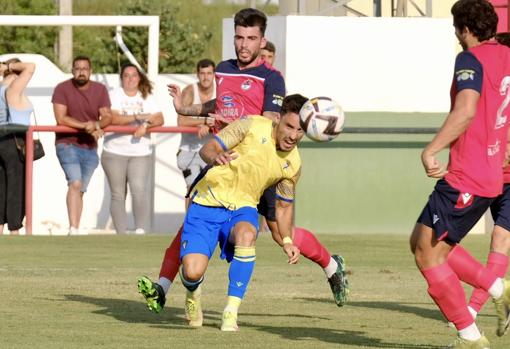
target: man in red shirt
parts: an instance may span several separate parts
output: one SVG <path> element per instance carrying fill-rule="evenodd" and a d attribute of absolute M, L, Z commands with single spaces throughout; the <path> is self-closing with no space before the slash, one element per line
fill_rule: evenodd
<path fill-rule="evenodd" d="M 453 5 L 452 10 L 456 35 L 464 49 L 456 58 L 454 79 L 452 85 L 452 109 L 440 130 L 423 151 L 421 157 L 427 176 L 435 178 L 440 178 L 416 224 L 410 242 L 417 266 L 427 281 L 429 293 L 444 315 L 458 329 L 458 338 L 450 348 L 489 348 L 490 344 L 485 336 L 481 334 L 468 310 L 461 281 L 486 290 L 494 299 L 499 322 L 506 320 L 506 307 L 510 301 L 510 283 L 501 279 L 490 269 L 485 267 L 458 244 L 489 207 L 495 197 L 499 195 L 503 186 L 502 166 L 506 147 L 508 126 L 505 114 L 507 88 L 501 90 L 510 75 L 510 50 L 492 39 L 496 32 L 498 18 L 492 5 L 485 0 L 460 0 Z M 443 166 L 436 157 L 439 152 L 450 145 L 450 158 L 447 166 Z"/>
<path fill-rule="evenodd" d="M 78 56 L 73 61 L 73 78 L 56 85 L 52 98 L 54 113 L 57 124 L 72 127 L 82 131 L 78 133 L 56 133 L 56 148 L 57 156 L 65 174 L 68 184 L 68 190 L 66 199 L 70 228 L 69 235 L 79 234 L 79 226 L 83 204 L 83 196 L 93 173 L 99 162 L 97 152 L 97 139 L 103 135 L 102 129 L 111 123 L 110 99 L 106 87 L 100 83 L 89 80 L 92 71 L 90 59 L 84 56 Z"/>

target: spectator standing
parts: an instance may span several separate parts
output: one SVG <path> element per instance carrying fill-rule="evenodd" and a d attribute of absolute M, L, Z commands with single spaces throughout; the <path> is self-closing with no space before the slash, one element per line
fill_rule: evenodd
<path fill-rule="evenodd" d="M 109 133 L 105 137 L 101 159 L 101 163 L 106 175 L 111 191 L 111 202 L 110 211 L 115 228 L 118 234 L 126 234 L 127 224 L 127 217 L 125 204 L 126 192 L 128 184 L 131 194 L 136 234 L 144 234 L 150 228 L 150 207 L 149 182 L 151 170 L 152 148 L 150 136 L 147 132 L 149 128 L 162 125 L 164 121 L 162 113 L 152 93 L 153 87 L 147 76 L 140 71 L 135 65 L 129 63 L 122 66 L 120 74 L 121 86 L 110 93 L 110 97 L 112 105 L 112 125 L 128 125 L 138 127 L 133 135 L 114 133 Z"/>
<path fill-rule="evenodd" d="M 57 124 L 74 128 L 83 132 L 75 133 L 56 133 L 56 153 L 68 183 L 68 189 L 66 200 L 69 222 L 69 235 L 80 235 L 79 227 L 83 204 L 83 195 L 86 191 L 92 175 L 99 163 L 97 151 L 97 141 L 104 133 L 102 129 L 110 124 L 112 119 L 110 107 L 110 101 L 106 87 L 100 83 L 89 80 L 92 72 L 91 61 L 87 56 L 78 56 L 73 61 L 72 78 L 57 85 L 54 91 L 52 98 L 54 113 Z"/>
<path fill-rule="evenodd" d="M 7 223 L 11 235 L 18 235 L 23 223 L 25 212 L 24 190 L 25 166 L 16 144 L 16 138 L 24 140 L 25 133 L 14 134 L 16 133 L 5 132 L 0 134 L 0 235 L 3 234 L 4 225 Z M 22 62 L 16 57 L 0 63 L 0 73 L 3 77 L 0 87 L 0 125 L 11 123 L 29 126 L 30 116 L 33 111 L 33 106 L 25 94 L 25 90 L 35 71 L 35 63 Z"/>

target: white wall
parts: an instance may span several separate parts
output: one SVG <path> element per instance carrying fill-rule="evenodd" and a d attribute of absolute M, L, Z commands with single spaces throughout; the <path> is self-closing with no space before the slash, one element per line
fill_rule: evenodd
<path fill-rule="evenodd" d="M 288 93 L 298 92 L 310 97 L 324 94 L 339 101 L 346 111 L 444 112 L 449 110 L 449 91 L 456 52 L 456 42 L 451 19 L 423 18 L 327 17 L 290 16 L 286 17 L 270 17 L 266 33 L 266 37 L 275 42 L 277 50 L 276 68 L 282 71 L 286 79 Z M 224 19 L 223 24 L 224 37 L 223 44 L 223 59 L 235 57 L 233 42 L 233 19 Z"/>
<path fill-rule="evenodd" d="M 67 233 L 68 223 L 65 200 L 67 189 L 66 180 L 55 153 L 54 140 L 54 133 L 39 133 L 47 155 L 34 163 L 33 222 L 33 235 L 52 233 L 56 235 Z M 158 232 L 175 232 L 183 221 L 185 184 L 180 171 L 176 165 L 176 156 L 181 134 L 152 134 L 155 149 L 154 202 L 153 231 Z M 27 94 L 34 106 L 39 125 L 55 125 L 51 101 L 51 95 L 56 84 L 72 76 L 65 74 L 49 60 L 39 55 L 15 54 L 0 56 L 1 62 L 11 56 L 19 57 L 23 61 L 31 61 L 36 63 L 36 71 L 27 89 Z M 99 165 L 92 178 L 84 198 L 84 205 L 81 223 L 82 230 L 93 233 L 106 228 L 113 229 L 109 213 L 110 193 L 102 167 Z M 160 75 L 155 83 L 155 94 L 165 118 L 165 126 L 176 126 L 176 115 L 167 92 L 166 84 L 173 82 L 184 86 L 196 79 L 191 75 Z M 95 73 L 91 79 L 104 83 L 110 89 L 119 86 L 119 79 L 117 74 L 100 75 Z M 127 203 L 128 213 L 132 212 L 129 198 Z M 130 213 L 131 228 L 133 219 Z M 99 152 L 103 149 L 99 143 Z"/>

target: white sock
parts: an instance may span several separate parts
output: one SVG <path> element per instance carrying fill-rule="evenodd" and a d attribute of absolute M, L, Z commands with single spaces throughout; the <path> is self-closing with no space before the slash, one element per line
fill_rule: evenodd
<path fill-rule="evenodd" d="M 481 334 L 478 328 L 475 323 L 474 323 L 469 326 L 463 329 L 458 331 L 460 337 L 467 340 L 471 341 L 475 341 L 481 338 Z"/>
<path fill-rule="evenodd" d="M 164 277 L 160 277 L 158 283 L 163 289 L 166 296 L 166 294 L 167 294 L 172 283 L 173 282 Z"/>
<path fill-rule="evenodd" d="M 331 257 L 328 265 L 324 268 L 323 269 L 328 279 L 336 272 L 338 265 L 336 261 Z"/>
<path fill-rule="evenodd" d="M 474 320 L 476 319 L 477 315 L 477 313 L 472 307 L 468 306 L 468 310 L 472 316 Z"/>
<path fill-rule="evenodd" d="M 496 280 L 491 286 L 488 291 L 488 292 L 493 298 L 498 299 L 503 295 L 504 287 L 503 281 L 501 278 L 497 278 Z"/>

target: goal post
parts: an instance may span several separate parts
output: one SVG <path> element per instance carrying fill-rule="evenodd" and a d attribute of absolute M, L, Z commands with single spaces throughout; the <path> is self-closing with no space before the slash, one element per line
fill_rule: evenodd
<path fill-rule="evenodd" d="M 149 28 L 148 43 L 148 78 L 154 82 L 158 74 L 159 56 L 159 16 L 65 16 L 43 15 L 0 15 L 0 26 L 94 26 L 124 26 L 128 27 L 139 26 L 144 26 Z"/>

